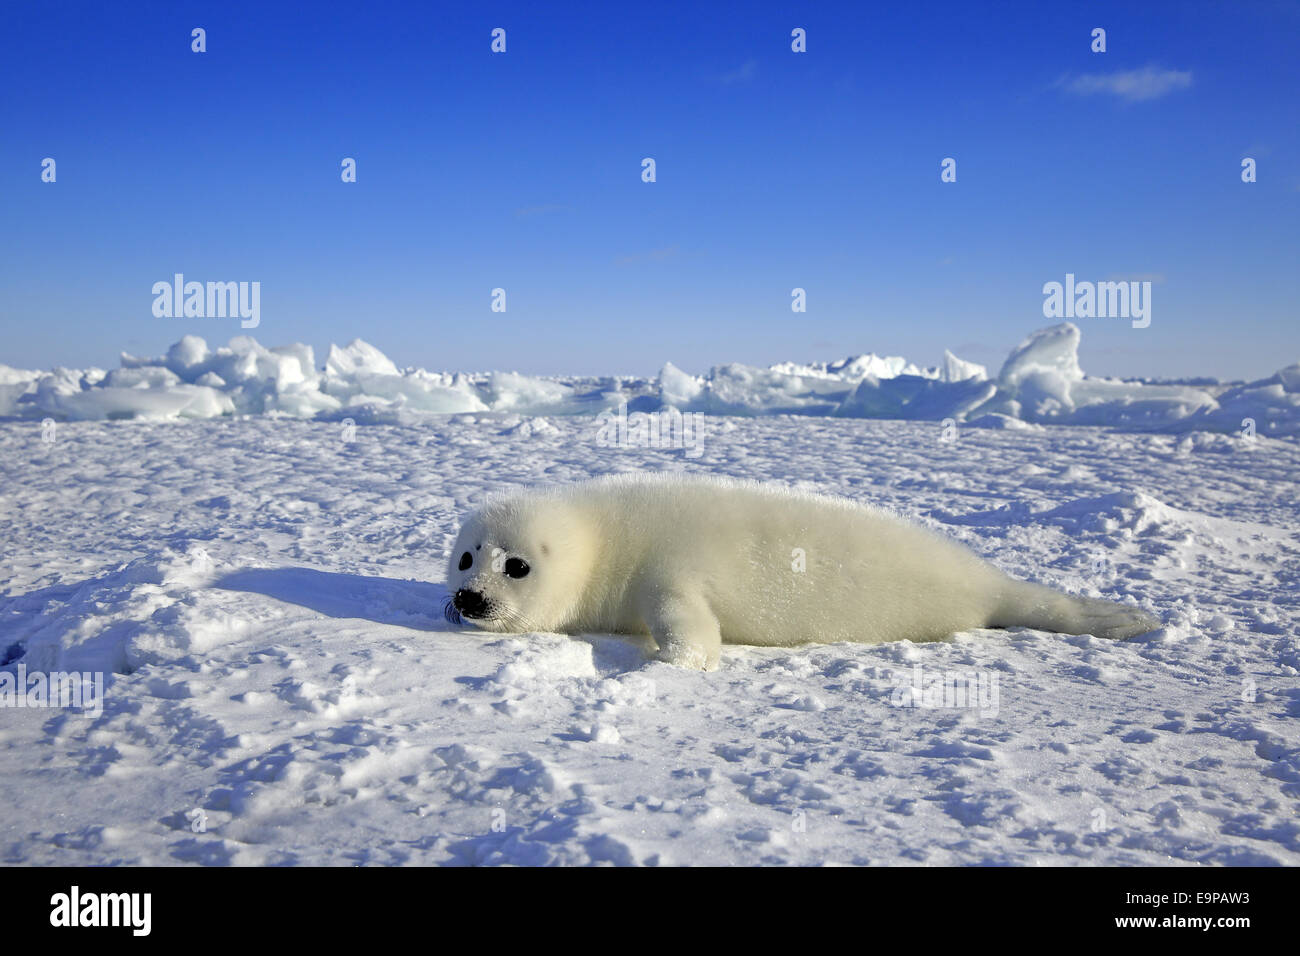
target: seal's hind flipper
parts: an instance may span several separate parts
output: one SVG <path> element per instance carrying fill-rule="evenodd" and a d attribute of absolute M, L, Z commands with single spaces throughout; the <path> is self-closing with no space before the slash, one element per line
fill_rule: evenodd
<path fill-rule="evenodd" d="M 1069 634 L 1089 634 L 1106 639 L 1123 640 L 1147 633 L 1160 627 L 1162 623 L 1152 615 L 1137 607 L 1100 599 L 1063 594 L 1048 588 L 1024 582 L 1015 582 L 988 624 L 993 627 L 1024 627 Z"/>

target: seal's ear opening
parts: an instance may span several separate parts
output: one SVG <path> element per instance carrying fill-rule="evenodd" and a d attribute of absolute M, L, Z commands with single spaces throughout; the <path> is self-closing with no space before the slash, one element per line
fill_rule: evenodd
<path fill-rule="evenodd" d="M 548 556 L 550 552 L 547 544 L 543 543 L 540 546 L 540 552 L 544 555 Z"/>

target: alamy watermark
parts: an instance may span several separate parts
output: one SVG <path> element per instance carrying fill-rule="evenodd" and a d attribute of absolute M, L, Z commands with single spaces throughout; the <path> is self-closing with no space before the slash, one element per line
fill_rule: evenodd
<path fill-rule="evenodd" d="M 172 282 L 160 281 L 153 284 L 151 292 L 155 297 L 152 310 L 154 316 L 160 318 L 214 318 L 241 317 L 241 327 L 246 329 L 259 327 L 260 319 L 260 281 L 210 282 L 185 281 L 183 273 L 176 273 Z"/>
<path fill-rule="evenodd" d="M 1064 284 L 1053 281 L 1043 284 L 1042 291 L 1044 295 L 1043 314 L 1045 318 L 1132 318 L 1132 328 L 1147 328 L 1151 320 L 1151 280 L 1131 281 L 1076 282 L 1074 274 L 1067 272 Z"/>
<path fill-rule="evenodd" d="M 51 911 L 49 921 L 51 926 L 66 928 L 89 927 L 93 928 L 108 927 L 129 928 L 136 937 L 149 936 L 151 931 L 152 894 L 147 892 L 117 893 L 82 892 L 78 885 L 72 885 L 68 893 L 57 893 L 50 897 Z"/>
<path fill-rule="evenodd" d="M 653 413 L 635 412 L 629 415 L 626 402 L 621 402 L 616 410 L 606 410 L 597 416 L 596 442 L 600 447 L 682 449 L 685 457 L 695 458 L 702 455 L 703 413 L 682 412 L 670 406 Z"/>
<path fill-rule="evenodd" d="M 898 707 L 914 707 L 924 709 L 965 709 L 978 710 L 981 715 L 996 716 L 999 709 L 999 693 L 998 674 L 986 671 L 958 672 L 945 671 L 941 672 L 925 671 L 921 664 L 914 664 L 909 677 L 896 677 L 896 685 L 891 695 L 891 705 Z"/>
<path fill-rule="evenodd" d="M 0 670 L 0 707 L 37 708 L 63 708 L 81 711 L 84 716 L 99 717 L 103 711 L 104 676 L 103 672 L 28 672 L 24 663 L 16 665 L 16 673 Z"/>

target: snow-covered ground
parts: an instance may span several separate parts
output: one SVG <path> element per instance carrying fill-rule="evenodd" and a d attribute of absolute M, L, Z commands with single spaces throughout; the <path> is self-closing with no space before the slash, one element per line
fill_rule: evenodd
<path fill-rule="evenodd" d="M 614 448 L 599 441 L 591 414 L 540 419 L 481 414 L 357 426 L 307 417 L 224 417 L 185 421 L 41 421 L 41 412 L 0 424 L 0 651 L 4 669 L 110 671 L 101 714 L 0 708 L 0 862 L 37 864 L 750 863 L 1300 863 L 1300 574 L 1297 440 L 1210 433 L 1150 434 L 1024 423 L 1005 428 L 787 415 L 706 418 L 697 458 L 672 449 Z M 1012 573 L 1083 593 L 1137 601 L 1163 618 L 1164 629 L 1125 644 L 1027 631 L 962 633 L 948 643 L 725 649 L 720 671 L 700 674 L 646 661 L 641 645 L 614 637 L 490 636 L 455 629 L 442 619 L 444 557 L 462 515 L 493 488 L 632 470 L 676 468 L 778 481 L 889 506 L 962 540 Z M 933 698 L 930 681 L 951 672 L 974 680 L 979 708 Z M 1081 381 L 1037 370 L 1038 394 Z M 73 404 L 95 385 L 44 390 Z M 1289 403 L 1292 387 L 1280 379 L 1272 398 Z M 30 379 L 9 396 L 36 395 Z"/>

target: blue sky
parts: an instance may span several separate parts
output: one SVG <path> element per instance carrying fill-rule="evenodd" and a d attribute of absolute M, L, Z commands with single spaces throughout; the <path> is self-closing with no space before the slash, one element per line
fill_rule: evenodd
<path fill-rule="evenodd" d="M 270 4 L 266 3 L 6 4 L 0 15 L 0 169 L 5 228 L 0 233 L 0 362 L 21 367 L 116 365 L 120 350 L 156 355 L 186 332 L 220 343 L 241 332 L 236 319 L 154 318 L 151 285 L 182 271 L 188 280 L 261 282 L 260 342 L 326 344 L 364 337 L 404 366 L 539 373 L 653 373 L 667 360 L 694 372 L 718 363 L 826 359 L 873 350 L 934 364 L 945 348 L 995 367 L 1024 335 L 1041 325 L 1044 282 L 1141 276 L 1153 282 L 1152 326 L 1138 330 L 1122 319 L 1082 319 L 1084 370 L 1115 375 L 1259 377 L 1300 358 L 1296 279 L 1300 248 L 1300 3 L 1041 3 L 1003 4 Z M 1242 157 L 1258 160 L 1258 183 L 1241 183 Z M 791 288 L 807 289 L 808 312 L 791 313 Z M 357 183 L 340 182 L 342 157 L 357 159 Z M 792 28 L 806 28 L 808 53 L 790 52 Z M 507 53 L 489 51 L 492 28 L 507 29 Z M 1090 52 L 1092 28 L 1107 29 L 1107 53 Z M 940 182 L 942 158 L 957 159 L 957 183 Z M 207 53 L 191 52 L 191 28 L 207 30 Z M 40 182 L 42 158 L 57 160 L 57 182 Z M 641 182 L 642 157 L 656 159 L 657 183 Z M 489 311 L 494 287 L 506 289 L 507 313 Z"/>

